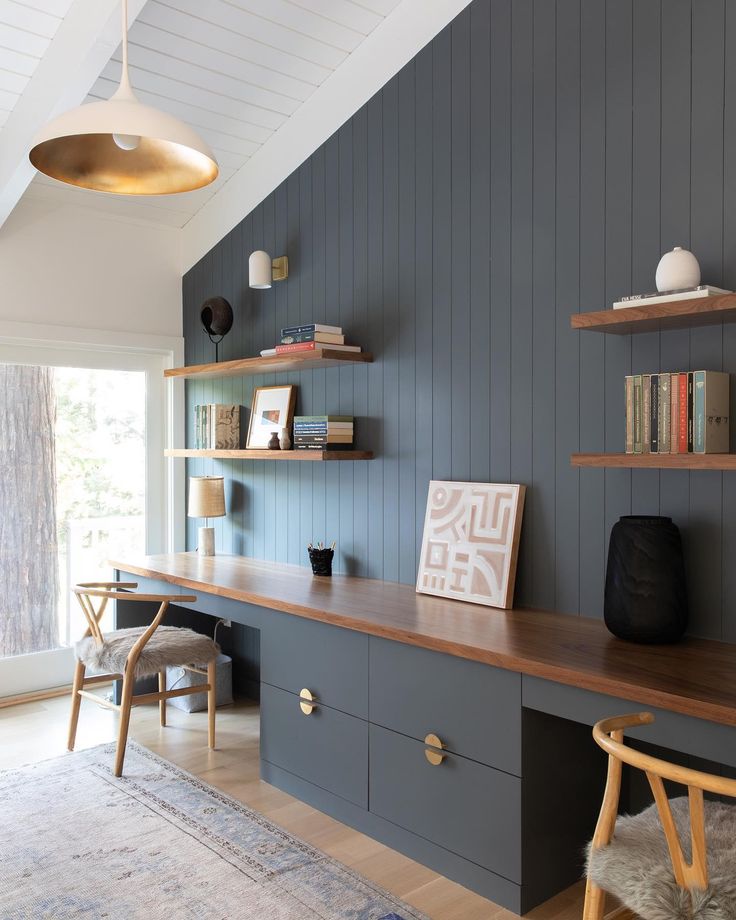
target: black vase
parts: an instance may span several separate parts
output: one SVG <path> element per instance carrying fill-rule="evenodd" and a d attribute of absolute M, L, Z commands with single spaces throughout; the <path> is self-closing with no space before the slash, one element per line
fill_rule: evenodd
<path fill-rule="evenodd" d="M 677 642 L 687 629 L 688 611 L 684 561 L 679 529 L 669 517 L 645 516 L 624 516 L 613 526 L 610 539 L 605 587 L 604 614 L 606 626 L 618 638 L 640 643 L 660 644 Z"/>

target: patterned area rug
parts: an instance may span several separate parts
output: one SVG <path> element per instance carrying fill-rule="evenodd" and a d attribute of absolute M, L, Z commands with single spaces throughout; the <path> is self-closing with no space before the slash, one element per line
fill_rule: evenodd
<path fill-rule="evenodd" d="M 0 919 L 7 920 L 61 920 L 65 918 L 176 920 L 187 918 L 206 920 L 422 920 L 428 919 L 362 877 L 293 836 L 250 809 L 138 745 L 129 742 L 123 779 L 111 775 L 114 747 L 108 744 L 20 769 L 0 773 L 1 828 L 0 839 Z"/>

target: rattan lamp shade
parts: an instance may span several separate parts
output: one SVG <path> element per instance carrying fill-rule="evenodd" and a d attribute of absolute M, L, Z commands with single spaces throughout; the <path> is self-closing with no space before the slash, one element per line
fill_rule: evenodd
<path fill-rule="evenodd" d="M 222 516 L 226 515 L 224 493 L 224 477 L 214 476 L 206 476 L 202 477 L 189 477 L 189 495 L 187 516 L 195 518 L 206 518 Z"/>

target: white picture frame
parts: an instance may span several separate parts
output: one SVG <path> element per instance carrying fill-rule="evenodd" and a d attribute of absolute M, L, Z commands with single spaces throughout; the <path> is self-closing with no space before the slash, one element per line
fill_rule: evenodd
<path fill-rule="evenodd" d="M 280 433 L 281 428 L 291 429 L 293 419 L 296 396 L 296 387 L 292 385 L 278 385 L 266 387 L 258 387 L 254 390 L 245 449 L 268 449 L 268 442 L 274 432 Z"/>

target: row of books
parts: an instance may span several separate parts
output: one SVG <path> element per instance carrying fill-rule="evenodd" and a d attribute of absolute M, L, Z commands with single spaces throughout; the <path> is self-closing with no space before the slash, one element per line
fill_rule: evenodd
<path fill-rule="evenodd" d="M 295 416 L 293 424 L 293 441 L 294 449 L 317 449 L 324 450 L 349 449 L 353 446 L 354 434 L 354 418 L 349 416 L 320 415 L 322 416 Z"/>
<path fill-rule="evenodd" d="M 341 327 L 311 323 L 303 325 L 281 328 L 280 342 L 272 348 L 263 349 L 260 353 L 262 357 L 295 353 L 300 354 L 320 351 L 325 348 L 332 350 L 352 352 L 361 352 L 360 346 L 345 345 L 345 336 Z"/>
<path fill-rule="evenodd" d="M 659 291 L 643 294 L 634 294 L 625 296 L 613 303 L 613 309 L 619 309 L 667 302 L 697 299 L 718 295 L 732 293 L 732 292 L 710 285 L 699 285 L 694 287 L 680 288 L 667 291 Z"/>
<path fill-rule="evenodd" d="M 684 372 L 631 375 L 625 378 L 626 434 L 626 453 L 727 453 L 729 449 L 729 374 L 715 371 Z"/>
<path fill-rule="evenodd" d="M 224 404 L 204 404 L 194 406 L 194 449 L 238 449 L 240 445 L 240 406 Z"/>

